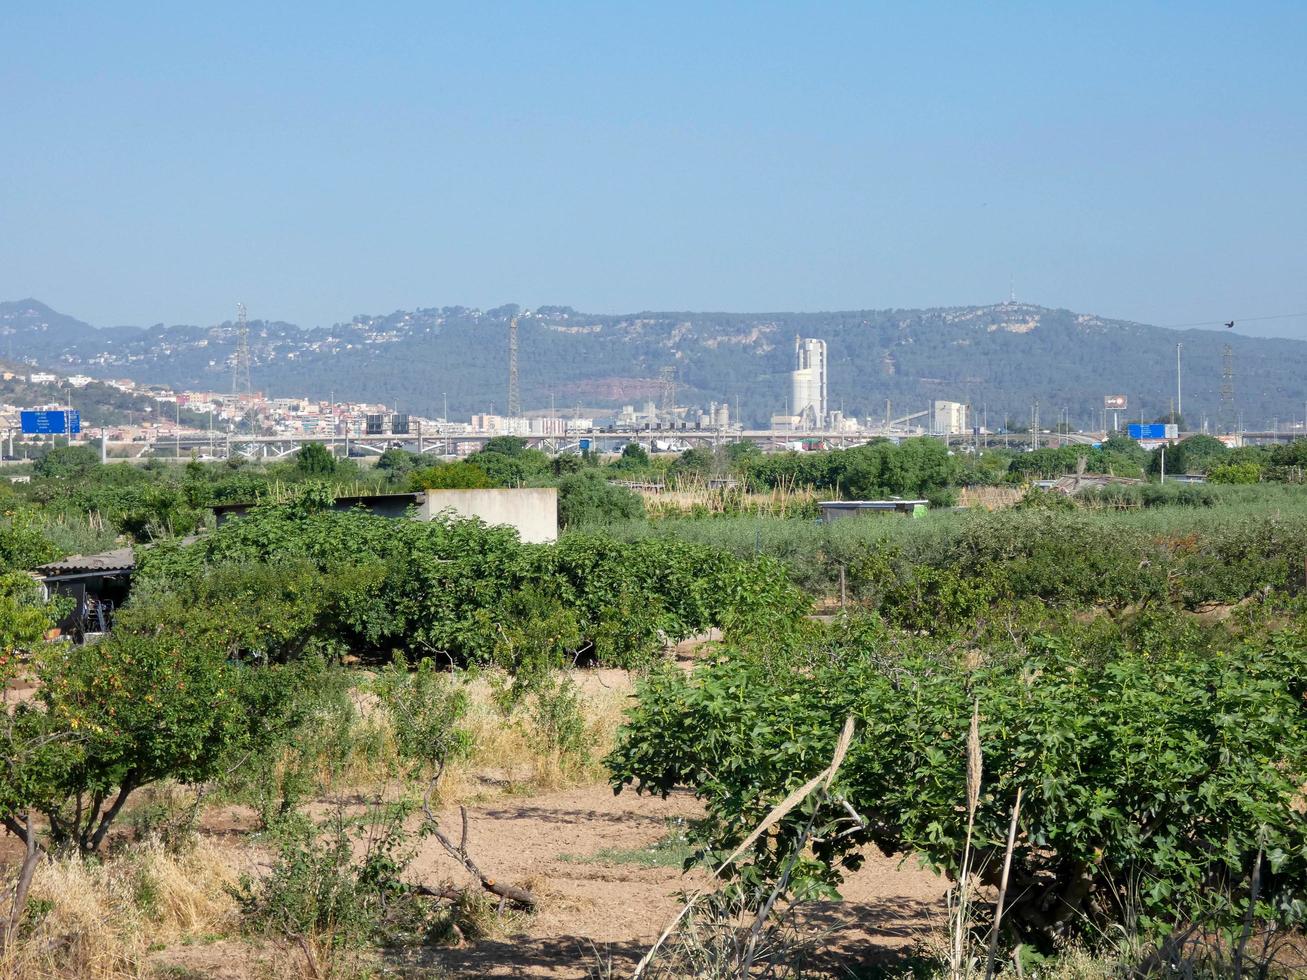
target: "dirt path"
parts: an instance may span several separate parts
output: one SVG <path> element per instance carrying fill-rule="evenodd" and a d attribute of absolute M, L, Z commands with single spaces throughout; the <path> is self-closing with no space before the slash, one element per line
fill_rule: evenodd
<path fill-rule="evenodd" d="M 626 791 L 615 797 L 605 785 L 470 808 L 469 850 L 485 872 L 506 881 L 530 883 L 542 896 L 540 911 L 515 923 L 517 934 L 505 939 L 485 940 L 457 949 L 433 950 L 420 961 L 460 977 L 584 978 L 603 959 L 610 960 L 617 975 L 626 974 L 680 906 L 677 894 L 703 880 L 701 875 L 682 876 L 678 867 L 646 867 L 636 863 L 636 853 L 666 839 L 676 820 L 692 819 L 702 812 L 696 800 L 681 792 L 664 801 Z M 833 941 L 842 958 L 856 963 L 911 944 L 926 934 L 941 911 L 944 886 L 933 874 L 872 853 L 864 867 L 845 885 L 845 902 L 825 905 L 814 911 L 814 924 L 839 931 Z M 428 881 L 461 880 L 461 868 L 432 841 L 427 841 L 411 868 L 415 878 Z M 450 827 L 458 827 L 456 811 L 445 815 Z"/>

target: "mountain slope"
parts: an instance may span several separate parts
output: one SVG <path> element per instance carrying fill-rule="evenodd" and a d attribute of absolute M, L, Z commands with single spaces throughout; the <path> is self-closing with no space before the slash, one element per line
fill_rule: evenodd
<path fill-rule="evenodd" d="M 894 416 L 921 410 L 931 398 L 970 402 L 996 427 L 1007 417 L 1027 421 L 1036 398 L 1046 426 L 1066 408 L 1077 426 L 1097 422 L 1104 394 L 1128 394 L 1131 418 L 1168 412 L 1175 390 L 1175 343 L 1184 343 L 1183 407 L 1190 422 L 1219 417 L 1223 345 L 1234 346 L 1236 406 L 1248 425 L 1262 425 L 1273 417 L 1301 417 L 1307 373 L 1307 342 L 1242 337 L 1229 331 L 1173 330 L 1024 304 L 937 309 L 755 314 L 671 312 L 594 316 L 563 307 L 544 307 L 522 316 L 519 327 L 522 398 L 526 408 L 611 406 L 659 398 L 659 370 L 675 367 L 680 404 L 727 401 L 754 424 L 785 408 L 795 335 L 819 337 L 828 341 L 830 405 L 852 415 L 883 418 L 888 398 Z M 487 310 L 447 307 L 357 317 L 349 323 L 306 331 L 281 322 L 250 322 L 255 386 L 273 393 L 389 401 L 414 412 L 439 414 L 446 393 L 452 415 L 505 408 L 508 320 L 516 306 Z M 229 391 L 235 325 L 94 329 L 32 301 L 0 304 L 0 349 L 56 369 Z"/>

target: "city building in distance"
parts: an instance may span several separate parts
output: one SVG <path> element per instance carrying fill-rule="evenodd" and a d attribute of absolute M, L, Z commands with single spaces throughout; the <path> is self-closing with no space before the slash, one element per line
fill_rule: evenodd
<path fill-rule="evenodd" d="M 823 428 L 827 421 L 827 348 L 824 340 L 796 337 L 796 367 L 791 373 L 791 414 L 797 418 L 797 427 L 812 430 Z"/>
<path fill-rule="evenodd" d="M 967 429 L 967 408 L 965 404 L 953 401 L 943 400 L 934 400 L 932 409 L 931 432 L 937 435 L 956 435 L 965 433 Z"/>

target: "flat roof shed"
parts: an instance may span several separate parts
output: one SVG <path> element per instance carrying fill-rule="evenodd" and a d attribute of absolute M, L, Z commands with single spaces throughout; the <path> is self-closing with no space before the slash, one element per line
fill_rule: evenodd
<path fill-rule="evenodd" d="M 897 513 L 912 516 L 918 516 L 926 511 L 929 502 L 924 499 L 913 499 L 909 500 L 891 499 L 887 500 L 828 501 L 817 502 L 824 522 L 830 522 L 841 519 L 864 516 L 874 513 Z"/>
<path fill-rule="evenodd" d="M 71 596 L 75 606 L 59 624 L 60 630 L 81 641 L 91 636 L 103 634 L 109 630 L 115 609 L 127 599 L 135 563 L 133 548 L 127 547 L 91 555 L 74 555 L 34 568 L 32 574 L 41 581 L 50 593 Z"/>

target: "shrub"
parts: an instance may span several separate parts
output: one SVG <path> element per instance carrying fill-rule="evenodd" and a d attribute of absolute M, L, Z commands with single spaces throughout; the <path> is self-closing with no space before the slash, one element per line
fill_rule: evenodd
<path fill-rule="evenodd" d="M 279 669 L 247 670 L 226 660 L 221 652 L 193 644 L 185 637 L 170 633 L 146 634 L 115 634 L 100 644 L 50 649 L 38 665 L 40 687 L 36 702 L 20 705 L 14 715 L 14 740 L 24 761 L 0 774 L 0 817 L 9 818 L 20 810 L 37 809 L 47 816 L 52 846 L 96 851 L 133 791 L 166 778 L 193 783 L 213 778 L 224 767 L 269 744 L 288 728 L 294 715 L 291 674 Z M 26 757 L 22 746 L 41 747 Z"/>
<path fill-rule="evenodd" d="M 99 455 L 96 450 L 83 446 L 51 447 L 33 466 L 33 474 L 44 479 L 67 479 L 79 477 L 98 467 L 100 463 Z"/>
<path fill-rule="evenodd" d="M 49 537 L 36 512 L 29 510 L 20 510 L 7 515 L 0 523 L 0 571 L 29 569 L 54 560 L 61 557 L 62 551 Z"/>
<path fill-rule="evenodd" d="M 466 756 L 471 751 L 471 735 L 462 726 L 468 713 L 468 698 L 461 679 L 447 672 L 440 671 L 433 660 L 424 657 L 412 671 L 401 661 L 395 661 L 379 674 L 371 684 L 371 689 L 389 720 L 399 756 L 412 766 L 412 775 L 433 779 L 450 761 Z"/>
<path fill-rule="evenodd" d="M 393 521 L 360 513 L 314 512 L 296 507 L 259 507 L 186 548 L 155 548 L 141 554 L 137 574 L 141 588 L 183 594 L 217 565 L 257 567 L 277 556 L 280 565 L 304 562 L 327 580 L 326 616 L 310 615 L 319 605 L 310 572 L 289 598 L 290 623 L 302 622 L 312 650 L 334 645 L 388 656 L 397 648 L 413 659 L 439 655 L 462 664 L 498 662 L 515 670 L 539 659 L 531 651 L 547 641 L 551 665 L 588 653 L 607 664 L 629 666 L 645 662 L 667 642 L 676 642 L 714 626 L 740 630 L 801 615 L 806 605 L 777 564 L 767 560 L 740 561 L 715 548 L 672 541 L 617 542 L 598 535 L 568 535 L 556 545 L 522 545 L 512 528 L 488 527 L 477 521 Z"/>
<path fill-rule="evenodd" d="M 323 444 L 317 442 L 304 444 L 296 455 L 295 464 L 295 469 L 298 475 L 308 478 L 329 478 L 337 472 L 338 460 L 332 451 Z"/>
<path fill-rule="evenodd" d="M 350 820 L 341 809 L 336 810 L 324 830 L 304 821 L 289 822 L 278 827 L 278 855 L 268 875 L 258 881 L 245 875 L 233 891 L 253 932 L 277 936 L 315 937 L 331 948 L 356 948 L 365 944 L 423 940 L 431 926 L 429 914 L 402 876 L 415 852 L 403 823 L 412 809 L 410 805 L 374 804 L 358 820 Z M 354 856 L 361 843 L 362 853 Z"/>
<path fill-rule="evenodd" d="M 643 498 L 625 487 L 612 484 L 597 469 L 587 469 L 567 475 L 560 480 L 558 489 L 559 521 L 566 529 L 587 525 L 605 525 L 614 521 L 636 519 L 644 516 Z"/>
<path fill-rule="evenodd" d="M 494 487 L 494 483 L 483 469 L 471 462 L 453 462 L 440 464 L 413 472 L 409 479 L 409 485 L 412 490 L 431 489 L 484 489 Z"/>
<path fill-rule="evenodd" d="M 738 654 L 702 667 L 689 677 L 668 669 L 643 683 L 618 748 L 609 759 L 614 785 L 663 793 L 687 785 L 709 805 L 708 843 L 724 847 L 742 839 L 780 798 L 823 768 L 842 719 L 853 714 L 860 728 L 836 788 L 862 817 L 862 830 L 817 844 L 812 875 L 830 882 L 858 864 L 857 849 L 873 842 L 887 854 L 916 852 L 949 874 L 957 874 L 966 833 L 964 736 L 973 704 L 979 706 L 985 777 L 975 831 L 986 881 L 995 882 L 1016 790 L 1025 791 L 1012 874 L 1010 917 L 1021 935 L 1045 948 L 1069 934 L 1102 935 L 1131 895 L 1136 895 L 1144 925 L 1161 932 L 1192 915 L 1236 925 L 1247 910 L 1250 875 L 1260 859 L 1262 874 L 1257 914 L 1293 924 L 1307 918 L 1307 826 L 1300 812 L 1307 754 L 1307 646 L 1294 630 L 1242 645 L 1191 631 L 1177 644 L 1143 632 L 1134 639 L 1067 627 L 1057 635 L 1032 641 L 1021 654 L 970 666 L 947 653 L 887 655 L 854 639 L 839 655 L 792 650 L 798 670 Z M 797 829 L 789 821 L 758 842 L 746 881 L 771 874 Z"/>
<path fill-rule="evenodd" d="M 1261 468 L 1258 464 L 1251 462 L 1242 463 L 1226 463 L 1213 466 L 1207 473 L 1207 477 L 1210 482 L 1217 484 L 1257 484 L 1261 478 Z"/>

